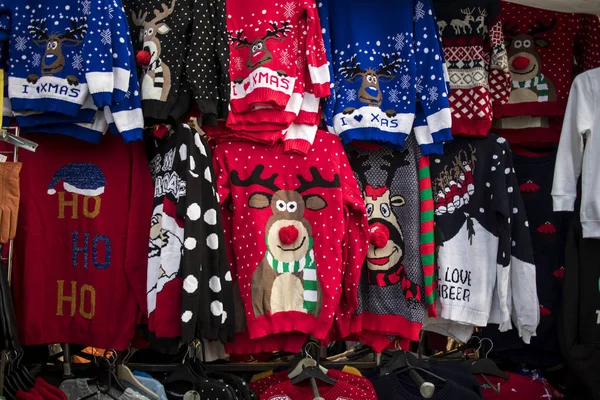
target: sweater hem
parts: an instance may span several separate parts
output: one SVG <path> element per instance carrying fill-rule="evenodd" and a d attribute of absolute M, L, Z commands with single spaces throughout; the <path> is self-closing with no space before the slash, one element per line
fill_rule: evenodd
<path fill-rule="evenodd" d="M 251 93 L 242 98 L 235 99 L 231 99 L 230 105 L 231 107 L 231 113 L 235 113 L 240 114 L 253 112 L 253 108 L 258 107 L 268 107 L 280 112 L 284 111 L 291 96 L 284 93 L 278 92 L 266 88 L 264 89 L 257 89 Z"/>
<path fill-rule="evenodd" d="M 456 322 L 465 325 L 482 326 L 486 326 L 488 322 L 490 313 L 461 306 L 441 304 L 441 311 L 438 317 Z"/>
<path fill-rule="evenodd" d="M 268 335 L 297 331 L 307 334 L 312 334 L 316 339 L 321 340 L 326 338 L 333 322 L 333 316 L 328 316 L 328 321 L 323 321 L 312 315 L 296 311 L 288 311 L 260 317 L 252 321 L 248 321 L 248 329 L 251 339 L 255 339 L 264 337 Z M 321 319 L 325 316 L 321 314 Z"/>
<path fill-rule="evenodd" d="M 466 120 L 459 118 L 454 118 L 452 122 L 452 127 L 451 129 L 452 135 L 460 135 L 481 137 L 485 137 L 490 132 L 492 125 L 492 120 Z"/>
<path fill-rule="evenodd" d="M 362 330 L 378 332 L 388 335 L 398 335 L 413 341 L 418 341 L 420 332 L 422 327 L 422 323 L 410 321 L 403 316 L 386 314 L 376 314 L 368 312 L 363 312 L 362 326 Z"/>
<path fill-rule="evenodd" d="M 31 329 L 23 330 L 20 336 L 23 345 L 45 345 L 53 343 L 68 343 L 107 349 L 113 349 L 119 351 L 123 351 L 128 348 L 131 341 L 134 335 L 133 329 L 129 338 L 110 338 L 109 335 L 95 335 L 83 330 L 78 331 L 71 325 L 55 329 L 50 329 L 47 327 L 40 329 Z M 124 332 L 120 329 L 119 333 Z"/>
<path fill-rule="evenodd" d="M 496 118 L 516 116 L 542 116 L 540 117 L 549 116 L 560 116 L 564 115 L 566 107 L 566 103 L 561 101 L 561 102 L 555 101 L 557 102 L 533 102 L 515 103 L 499 105 L 494 105 L 494 117 Z"/>
<path fill-rule="evenodd" d="M 56 99 L 35 99 L 37 100 L 12 98 L 11 101 L 11 106 L 13 111 L 24 111 L 55 112 L 61 114 L 67 115 L 75 118 L 81 111 L 82 105 L 78 103 L 72 103 L 63 101 Z"/>
<path fill-rule="evenodd" d="M 583 238 L 591 238 L 596 239 L 600 238 L 600 221 L 584 220 L 582 218 L 581 225 L 582 223 L 582 228 Z"/>
<path fill-rule="evenodd" d="M 408 133 L 402 132 L 398 132 L 392 133 L 383 131 L 378 128 L 368 127 L 366 128 L 357 128 L 344 131 L 340 135 L 343 144 L 345 145 L 354 140 L 365 141 L 370 141 L 380 143 L 387 143 L 399 146 L 403 146 L 405 141 L 408 136 Z"/>

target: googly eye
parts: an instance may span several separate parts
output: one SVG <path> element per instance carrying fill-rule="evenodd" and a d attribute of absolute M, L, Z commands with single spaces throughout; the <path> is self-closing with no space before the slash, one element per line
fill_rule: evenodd
<path fill-rule="evenodd" d="M 286 211 L 287 207 L 286 202 L 282 200 L 277 200 L 276 205 L 277 210 L 278 210 L 282 212 Z"/>
<path fill-rule="evenodd" d="M 384 203 L 380 205 L 380 210 L 382 215 L 387 218 L 388 217 L 391 215 L 391 212 L 389 207 L 387 203 Z"/>
<path fill-rule="evenodd" d="M 297 209 L 297 202 L 293 201 L 287 203 L 287 211 L 291 213 L 295 212 Z"/>
<path fill-rule="evenodd" d="M 372 216 L 374 207 L 372 203 L 367 203 L 366 206 L 367 216 L 370 218 Z"/>

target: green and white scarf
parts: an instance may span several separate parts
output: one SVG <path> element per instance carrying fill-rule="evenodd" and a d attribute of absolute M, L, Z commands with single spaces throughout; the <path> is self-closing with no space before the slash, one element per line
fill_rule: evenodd
<path fill-rule="evenodd" d="M 519 81 L 513 80 L 513 88 L 517 89 L 522 88 L 530 89 L 533 88 L 537 89 L 538 97 L 538 102 L 547 102 L 549 94 L 548 84 L 544 75 L 540 73 L 537 76 L 530 80 L 524 81 Z"/>
<path fill-rule="evenodd" d="M 313 249 L 314 239 L 309 236 L 309 244 L 307 253 L 301 260 L 290 262 L 283 262 L 274 258 L 270 250 L 267 236 L 266 240 L 267 250 L 265 257 L 270 266 L 278 273 L 296 273 L 303 272 L 303 277 L 304 299 L 303 305 L 306 310 L 315 312 L 317 304 L 317 281 L 316 266 Z"/>

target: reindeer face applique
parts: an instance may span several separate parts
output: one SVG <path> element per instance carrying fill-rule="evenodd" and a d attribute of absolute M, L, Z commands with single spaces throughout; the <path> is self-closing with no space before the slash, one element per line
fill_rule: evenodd
<path fill-rule="evenodd" d="M 470 153 L 461 150 L 456 157 L 451 168 L 445 167 L 439 175 L 432 183 L 435 201 L 435 211 L 436 215 L 442 215 L 446 213 L 452 214 L 464 205 L 468 204 L 475 191 L 473 176 L 476 160 L 476 150 L 469 144 Z"/>
<path fill-rule="evenodd" d="M 287 21 L 276 22 L 270 21 L 271 28 L 266 30 L 266 34 L 261 37 L 255 38 L 251 43 L 245 35 L 243 29 L 238 30 L 234 33 L 229 31 L 229 38 L 234 48 L 249 48 L 249 54 L 246 62 L 246 66 L 248 70 L 252 71 L 272 61 L 274 55 L 268 47 L 269 40 L 284 41 L 293 27 L 288 19 Z M 288 76 L 284 71 L 278 71 L 279 76 Z"/>
<path fill-rule="evenodd" d="M 382 54 L 383 62 L 379 64 L 379 68 L 376 70 L 372 68 L 363 69 L 360 62 L 357 61 L 357 55 L 355 54 L 349 59 L 341 62 L 340 73 L 348 82 L 352 82 L 357 78 L 361 78 L 361 86 L 358 92 L 358 100 L 363 103 L 369 106 L 378 107 L 382 104 L 382 91 L 380 85 L 380 80 L 386 80 L 390 81 L 394 79 L 395 75 L 401 64 L 401 61 L 398 54 L 389 55 L 387 54 Z M 350 107 L 343 110 L 343 114 L 351 114 L 357 109 Z M 391 118 L 398 113 L 393 110 L 386 110 L 386 115 Z"/>
<path fill-rule="evenodd" d="M 161 58 L 161 43 L 158 35 L 167 35 L 172 29 L 162 21 L 173 13 L 175 6 L 175 0 L 172 0 L 170 6 L 163 3 L 161 4 L 162 10 L 154 9 L 154 18 L 148 21 L 146 20 L 148 13 L 140 10 L 138 14 L 132 13 L 132 19 L 135 25 L 140 27 L 139 41 L 143 43 L 143 50 L 139 51 L 136 56 L 136 60 L 142 67 L 145 73 L 142 79 L 142 99 L 166 101 L 170 92 L 171 84 L 171 72 L 170 68 Z"/>
<path fill-rule="evenodd" d="M 80 18 L 70 18 L 71 27 L 65 29 L 64 33 L 48 33 L 48 29 L 46 26 L 46 18 L 31 20 L 28 30 L 36 45 L 46 47 L 42 57 L 41 66 L 42 76 L 53 76 L 63 70 L 66 61 L 61 47 L 69 45 L 75 46 L 81 44 L 87 32 L 88 27 L 85 16 Z M 78 77 L 71 75 L 66 77 L 68 84 L 76 86 L 79 84 Z M 39 76 L 31 73 L 27 78 L 28 83 L 37 83 Z"/>
<path fill-rule="evenodd" d="M 529 30 L 525 33 L 518 33 L 518 24 L 511 27 L 505 24 L 503 29 L 507 38 L 506 45 L 508 50 L 509 66 L 513 83 L 513 88 L 511 92 L 509 103 L 538 102 L 556 101 L 556 91 L 552 82 L 542 74 L 542 59 L 535 47 L 544 48 L 550 45 L 549 41 L 540 35 L 553 29 L 556 24 L 556 19 L 553 19 L 547 26 L 538 20 L 535 25 L 529 25 Z"/>
<path fill-rule="evenodd" d="M 270 191 L 252 193 L 248 201 L 248 207 L 255 209 L 271 209 L 272 214 L 265 226 L 266 254 L 253 274 L 251 288 L 254 317 L 286 311 L 296 311 L 318 315 L 322 303 L 320 285 L 317 275 L 317 268 L 313 250 L 314 243 L 311 224 L 304 216 L 306 210 L 319 211 L 327 207 L 326 201 L 319 195 L 314 194 L 304 195 L 305 191 L 314 188 L 340 188 L 339 175 L 335 174 L 331 181 L 325 180 L 315 166 L 310 169 L 313 180 L 309 181 L 300 174 L 296 175 L 300 184 L 295 190 L 282 190 L 274 183 L 279 174 L 275 173 L 268 178 L 260 178 L 265 166 L 258 165 L 247 179 L 241 180 L 237 171 L 230 172 L 232 185 L 244 187 L 259 185 Z"/>

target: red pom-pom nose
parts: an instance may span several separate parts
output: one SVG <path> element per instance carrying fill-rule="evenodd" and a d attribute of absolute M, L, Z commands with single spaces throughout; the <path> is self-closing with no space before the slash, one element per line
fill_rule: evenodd
<path fill-rule="evenodd" d="M 515 69 L 522 70 L 526 68 L 530 65 L 530 59 L 526 57 L 522 56 L 518 56 L 513 60 L 512 64 Z"/>
<path fill-rule="evenodd" d="M 386 245 L 390 237 L 389 229 L 384 225 L 380 223 L 375 223 L 370 226 L 370 243 L 374 245 L 375 248 L 384 248 Z"/>
<path fill-rule="evenodd" d="M 298 229 L 293 225 L 290 225 L 279 229 L 279 236 L 281 243 L 285 245 L 289 245 L 293 243 L 297 240 L 299 233 Z"/>
<path fill-rule="evenodd" d="M 140 50 L 136 55 L 136 62 L 139 66 L 144 67 L 148 66 L 149 65 L 151 60 L 151 53 L 145 50 Z"/>

